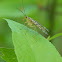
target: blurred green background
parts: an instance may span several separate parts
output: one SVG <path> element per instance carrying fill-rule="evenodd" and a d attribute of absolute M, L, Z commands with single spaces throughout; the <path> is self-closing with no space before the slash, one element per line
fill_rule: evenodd
<path fill-rule="evenodd" d="M 23 23 L 22 20 L 25 16 L 24 15 L 21 11 L 22 11 L 28 16 L 32 18 L 44 26 L 48 29 L 49 29 L 50 32 L 49 33 L 50 36 L 52 36 L 58 33 L 62 33 L 62 0 L 0 0 L 0 47 L 2 47 L 13 48 L 12 37 L 10 28 L 8 26 L 7 22 L 4 20 L 2 19 L 5 18 L 11 19 L 19 23 Z M 59 37 L 52 40 L 51 41 L 51 42 L 56 48 L 60 54 L 61 56 L 62 54 L 62 36 Z M 46 35 L 42 33 L 42 35 L 46 37 Z"/>

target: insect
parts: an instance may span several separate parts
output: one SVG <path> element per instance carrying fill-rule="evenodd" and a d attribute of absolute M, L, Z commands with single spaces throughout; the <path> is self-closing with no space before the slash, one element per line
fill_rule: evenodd
<path fill-rule="evenodd" d="M 28 26 L 33 27 L 37 28 L 36 27 L 36 26 L 40 29 L 46 34 L 48 35 L 49 30 L 45 27 L 36 21 L 31 18 L 32 17 L 24 16 L 26 17 L 22 20 L 26 19 L 28 21 L 24 22 L 28 24 Z M 34 23 L 34 27 L 33 25 Z"/>
<path fill-rule="evenodd" d="M 48 35 L 49 30 L 45 27 L 30 17 L 26 16 L 25 12 L 24 12 L 20 10 L 24 15 L 26 17 L 21 21 L 24 21 L 24 19 L 28 20 L 24 23 L 27 23 L 28 26 L 36 28 L 36 26 L 46 34 Z M 23 1 L 24 0 L 22 0 L 22 1 Z M 24 11 L 25 11 L 25 10 L 24 9 Z M 34 25 L 34 26 L 33 27 L 33 25 Z"/>

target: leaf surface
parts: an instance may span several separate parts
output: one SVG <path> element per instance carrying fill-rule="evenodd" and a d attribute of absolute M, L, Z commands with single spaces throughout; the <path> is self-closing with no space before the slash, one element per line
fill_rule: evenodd
<path fill-rule="evenodd" d="M 60 55 L 56 49 L 48 40 L 38 33 L 33 30 L 30 29 L 23 25 L 8 19 L 4 19 L 8 22 L 8 24 L 12 31 L 12 37 L 15 51 L 18 61 L 19 62 L 62 62 L 61 60 L 62 60 Z"/>

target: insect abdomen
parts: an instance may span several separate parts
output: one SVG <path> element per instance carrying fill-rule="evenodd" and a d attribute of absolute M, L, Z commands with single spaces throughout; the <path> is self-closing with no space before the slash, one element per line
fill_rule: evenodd
<path fill-rule="evenodd" d="M 44 33 L 48 35 L 47 30 L 49 33 L 48 29 L 47 29 L 42 25 L 36 21 L 31 18 L 30 19 L 34 25 L 35 25 L 44 32 Z"/>

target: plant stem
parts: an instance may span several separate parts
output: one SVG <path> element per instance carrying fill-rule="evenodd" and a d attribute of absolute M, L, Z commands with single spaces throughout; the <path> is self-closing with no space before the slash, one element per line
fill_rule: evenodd
<path fill-rule="evenodd" d="M 54 25 L 55 21 L 54 23 L 55 19 L 53 18 L 55 18 L 55 14 L 56 4 L 56 0 L 53 0 L 51 4 L 51 8 L 49 8 L 49 17 L 50 27 L 49 31 L 50 29 L 50 33 L 49 33 L 51 37 L 53 35 Z M 48 6 L 50 6 L 49 4 Z"/>

